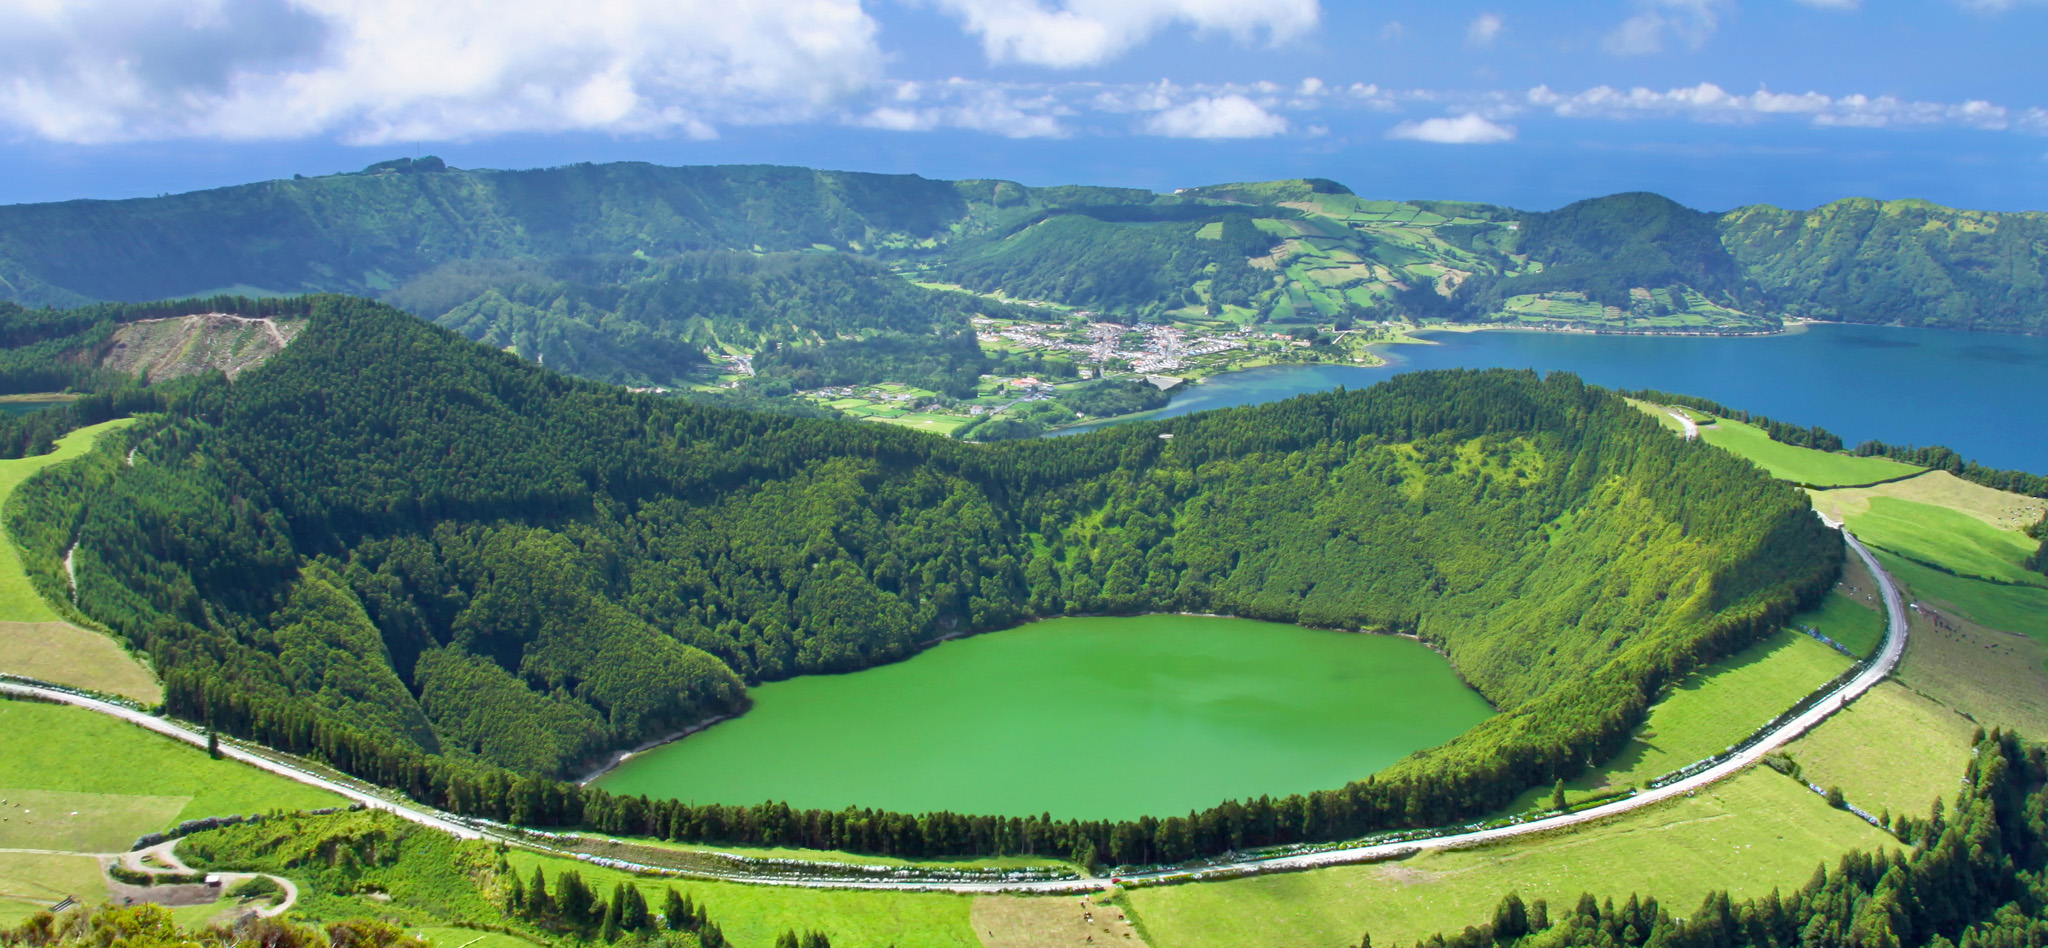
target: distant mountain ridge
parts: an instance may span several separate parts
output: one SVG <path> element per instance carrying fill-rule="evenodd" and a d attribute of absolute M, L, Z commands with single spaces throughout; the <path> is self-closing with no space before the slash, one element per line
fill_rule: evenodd
<path fill-rule="evenodd" d="M 1842 200 L 1807 212 L 1757 205 L 1719 214 L 1695 211 L 1653 194 L 1618 194 L 1539 213 L 1477 203 L 1371 201 L 1328 179 L 1222 184 L 1166 194 L 1107 187 L 1031 187 L 999 180 L 954 180 L 769 166 L 668 167 L 641 163 L 585 164 L 526 171 L 461 170 L 426 159 L 377 163 L 362 172 L 265 182 L 156 198 L 0 206 L 0 297 L 32 307 L 231 293 L 258 295 L 332 291 L 380 296 L 479 339 L 498 339 L 532 357 L 589 364 L 592 378 L 662 382 L 660 367 L 688 357 L 659 347 L 750 350 L 779 342 L 813 346 L 895 329 L 877 321 L 781 319 L 791 304 L 771 293 L 688 326 L 696 310 L 663 313 L 661 325 L 620 317 L 609 302 L 536 290 L 534 272 L 576 273 L 566 284 L 604 289 L 646 280 L 685 281 L 705 265 L 666 266 L 683 254 L 853 254 L 985 294 L 1048 300 L 1129 320 L 1211 316 L 1248 325 L 1403 315 L 1616 331 L 1770 331 L 1785 317 L 2033 333 L 2048 331 L 2048 214 L 1957 210 L 1919 201 Z M 418 287 L 476 262 L 491 262 L 513 282 L 466 281 L 475 294 L 456 300 Z M 616 282 L 589 284 L 583 276 L 616 273 Z M 638 353 L 635 341 L 657 337 L 660 346 Z M 875 279 L 880 269 L 851 274 L 853 283 Z"/>

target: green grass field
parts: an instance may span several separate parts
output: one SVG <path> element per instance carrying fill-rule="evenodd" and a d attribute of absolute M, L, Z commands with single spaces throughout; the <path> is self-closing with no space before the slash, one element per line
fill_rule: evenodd
<path fill-rule="evenodd" d="M 1910 588 L 1916 597 L 1935 601 L 1973 621 L 1993 629 L 2027 635 L 2048 645 L 2048 590 L 2037 586 L 2006 586 L 1953 575 L 1879 551 L 1878 556 L 1885 568 Z"/>
<path fill-rule="evenodd" d="M 1847 800 L 1869 812 L 1925 817 L 1936 798 L 1951 803 L 1970 755 L 1970 742 L 1977 725 L 1934 701 L 1887 680 L 1785 750 L 1801 765 L 1803 779 L 1822 787 L 1841 787 Z"/>
<path fill-rule="evenodd" d="M 526 879 L 539 864 L 551 879 L 564 870 L 575 869 L 601 893 L 609 893 L 614 884 L 622 881 L 640 886 L 652 904 L 660 905 L 664 889 L 671 884 L 704 906 L 738 948 L 770 948 L 781 931 L 816 929 L 826 932 L 836 948 L 981 948 L 970 923 L 972 896 L 958 894 L 810 889 L 648 878 L 574 861 L 514 851 L 507 858 Z"/>
<path fill-rule="evenodd" d="M 1652 708 L 1647 722 L 1625 749 L 1602 770 L 1567 783 L 1568 791 L 1587 793 L 1639 784 L 1724 750 L 1849 667 L 1851 660 L 1808 636 L 1782 630 L 1733 657 L 1703 668 L 1675 687 Z M 1514 810 L 1545 804 L 1549 788 L 1535 788 L 1516 802 Z"/>
<path fill-rule="evenodd" d="M 1367 932 L 1378 945 L 1406 945 L 1437 931 L 1455 931 L 1490 919 L 1494 906 L 1508 891 L 1567 905 L 1584 892 L 1625 900 L 1630 893 L 1653 894 L 1675 915 L 1687 915 L 1710 890 L 1727 889 L 1737 898 L 1803 885 L 1817 866 L 1850 849 L 1878 849 L 1892 838 L 1850 814 L 1828 808 L 1821 798 L 1774 771 L 1758 767 L 1693 795 L 1593 825 L 1482 849 L 1426 853 L 1405 860 L 1220 882 L 1138 889 L 1126 897 L 1153 944 L 1183 948 L 1261 945 L 1349 947 Z"/>
<path fill-rule="evenodd" d="M 99 803 L 97 807 L 71 806 L 81 817 L 57 819 L 18 831 L 0 830 L 8 848 L 122 850 L 138 836 L 190 818 L 324 807 L 345 804 L 344 799 L 229 760 L 212 760 L 202 750 L 83 709 L 22 701 L 0 701 L 0 796 L 11 799 L 16 790 L 55 794 L 47 799 Z"/>
<path fill-rule="evenodd" d="M 12 541 L 0 541 L 0 671 L 125 696 L 150 704 L 162 698 L 154 675 L 117 643 L 104 635 L 69 625 L 43 598 L 30 581 Z M 0 460 L 0 509 L 27 478 L 48 467 L 86 454 L 101 434 L 130 424 L 127 418 L 83 428 L 60 439 L 52 453 L 35 457 Z"/>
<path fill-rule="evenodd" d="M 69 895 L 88 903 L 107 900 L 108 890 L 95 859 L 85 856 L 0 852 L 0 926 L 11 927 L 36 911 L 45 909 Z"/>
<path fill-rule="evenodd" d="M 1873 608 L 1839 592 L 1831 592 L 1818 608 L 1794 617 L 1790 623 L 1796 627 L 1810 627 L 1851 649 L 1857 656 L 1868 656 L 1884 638 L 1885 618 Z"/>
<path fill-rule="evenodd" d="M 2048 587 L 2048 578 L 2024 568 L 2023 561 L 2039 547 L 2037 542 L 2018 532 L 1997 529 L 1978 518 L 1953 509 L 1889 497 L 1870 497 L 1866 512 L 1850 514 L 1847 526 L 1867 543 L 1925 563 L 1936 564 L 1960 575 L 1989 578 L 2000 583 Z"/>
<path fill-rule="evenodd" d="M 1772 441 L 1761 428 L 1721 418 L 1713 427 L 1703 429 L 1701 437 L 1709 443 L 1756 463 L 1775 477 L 1804 484 L 1833 485 L 1865 484 L 1915 473 L 1921 468 L 1884 458 L 1867 458 L 1821 451 Z"/>

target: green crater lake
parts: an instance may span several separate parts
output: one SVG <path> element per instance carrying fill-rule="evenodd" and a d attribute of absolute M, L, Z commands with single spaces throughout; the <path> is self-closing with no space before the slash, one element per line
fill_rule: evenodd
<path fill-rule="evenodd" d="M 1413 640 L 1228 618 L 1156 616 L 1067 618 L 946 642 L 903 662 L 845 675 L 805 677 L 752 688 L 755 706 L 739 717 L 631 758 L 597 782 L 614 793 L 733 804 L 778 800 L 803 808 L 877 807 L 904 812 L 934 811 L 1112 819 L 1183 813 L 1223 801 L 1335 788 L 1464 732 L 1494 713 L 1439 655 Z"/>

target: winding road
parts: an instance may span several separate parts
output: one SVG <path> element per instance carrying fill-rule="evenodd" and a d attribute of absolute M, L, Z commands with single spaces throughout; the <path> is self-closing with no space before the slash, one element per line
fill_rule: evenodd
<path fill-rule="evenodd" d="M 1193 881 L 1211 877 L 1314 868 L 1387 859 L 1418 850 L 1455 848 L 1507 840 L 1603 820 L 1689 794 L 1738 773 L 1813 728 L 1888 677 L 1904 653 L 1908 623 L 1903 597 L 1893 580 L 1864 545 L 1840 525 L 1822 518 L 1830 527 L 1841 530 L 1844 540 L 1880 582 L 1887 619 L 1886 637 L 1876 658 L 1857 676 L 1743 750 L 1691 777 L 1577 812 L 1476 831 L 1296 855 L 1253 858 L 1192 868 L 1165 868 L 1116 877 L 1154 884 Z M 465 839 L 493 838 L 514 846 L 567 855 L 524 838 L 407 801 L 395 801 L 223 742 L 221 754 Z M 1071 893 L 1106 889 L 1115 883 L 1111 878 L 1003 881 L 920 880 L 915 878 L 865 879 L 797 879 L 736 873 L 690 873 L 702 877 L 757 884 L 819 888 L 925 891 Z M 0 691 L 65 703 L 116 717 L 199 747 L 206 743 L 203 733 L 148 713 L 65 690 L 19 681 L 0 681 Z M 662 867 L 606 859 L 611 866 L 673 872 Z"/>

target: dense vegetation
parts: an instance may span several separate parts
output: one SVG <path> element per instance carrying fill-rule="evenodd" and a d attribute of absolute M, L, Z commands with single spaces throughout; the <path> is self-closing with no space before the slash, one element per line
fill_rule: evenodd
<path fill-rule="evenodd" d="M 1339 392 L 1060 439 L 981 447 L 879 426 L 750 414 L 641 396 L 556 375 L 364 300 L 311 296 L 294 302 L 311 320 L 291 348 L 236 380 L 197 385 L 93 454 L 26 485 L 9 514 L 31 575 L 53 602 L 66 600 L 62 556 L 76 538 L 77 607 L 155 657 L 172 711 L 299 752 L 461 812 L 669 836 L 907 853 L 1092 850 L 1118 863 L 1436 823 L 1484 810 L 1614 753 L 1664 682 L 1764 634 L 1832 580 L 1842 553 L 1799 495 L 1724 453 L 1671 438 L 1624 402 L 1568 376 L 1495 371 L 1406 374 L 1366 392 Z M 744 683 L 893 662 L 945 633 L 1005 627 L 1033 615 L 1170 610 L 1410 632 L 1441 648 L 1503 713 L 1458 740 L 1340 791 L 1222 806 L 1186 819 L 1084 824 L 967 816 L 831 813 L 625 800 L 551 781 L 594 757 L 745 706 Z"/>
<path fill-rule="evenodd" d="M 1146 381 L 1106 379 L 1058 390 L 1054 397 L 1021 405 L 1001 418 L 983 418 L 955 430 L 952 437 L 986 442 L 1032 438 L 1042 435 L 1047 429 L 1072 424 L 1082 418 L 1105 418 L 1162 408 L 1171 402 L 1171 394 Z"/>
<path fill-rule="evenodd" d="M 1773 309 L 1787 314 L 1850 322 L 2035 333 L 2048 332 L 2048 259 L 2042 249 L 2048 237 L 2048 213 L 1998 213 L 1951 209 L 1923 201 L 1879 201 L 1855 197 L 1808 211 L 1789 211 L 1765 205 L 1738 209 L 1721 218 L 1722 240 Z"/>
<path fill-rule="evenodd" d="M 1804 945 L 1841 945 L 1859 948 L 1986 948 L 2043 944 L 2048 935 L 2048 827 L 2040 816 L 2048 810 L 2048 767 L 2041 748 L 2024 746 L 2014 735 L 1995 733 L 1981 740 L 1953 808 L 1937 801 L 1927 821 L 1906 820 L 1896 831 L 1911 850 L 1845 854 L 1832 872 L 1823 864 L 1802 889 L 1736 901 L 1726 892 L 1711 893 L 1689 916 L 1677 917 L 1654 898 L 1631 897 L 1622 905 L 1587 894 L 1562 911 L 1511 894 L 1502 901 L 1491 922 L 1418 942 L 1418 948 L 1785 948 Z"/>
<path fill-rule="evenodd" d="M 12 948 L 89 948 L 239 948 L 250 944 L 271 948 L 429 948 L 427 942 L 386 923 L 368 919 L 348 920 L 318 928 L 279 919 L 254 919 L 231 928 L 212 926 L 197 930 L 181 927 L 168 908 L 145 902 L 131 907 L 108 905 L 76 908 L 60 916 L 41 911 L 23 920 L 17 927 L 0 929 L 0 944 Z"/>
<path fill-rule="evenodd" d="M 1518 237 L 1511 250 L 1541 264 L 1540 269 L 1511 275 L 1470 279 L 1459 286 L 1455 302 L 1474 317 L 1499 312 L 1507 296 L 1574 290 L 1603 305 L 1629 309 L 1632 289 L 1687 285 L 1709 297 L 1734 301 L 1745 290 L 1743 273 L 1718 238 L 1715 216 L 1688 209 L 1653 193 L 1628 193 L 1578 202 L 1554 211 L 1521 215 Z"/>
<path fill-rule="evenodd" d="M 984 359 L 968 334 L 966 360 L 941 358 L 942 366 L 931 366 L 931 343 L 969 333 L 973 315 L 1013 316 L 1015 307 L 961 293 L 921 289 L 866 258 L 840 253 L 747 254 L 730 252 L 701 252 L 672 257 L 576 257 L 545 261 L 459 261 L 425 272 L 388 295 L 391 302 L 476 340 L 518 352 L 558 371 L 621 384 L 671 384 L 705 363 L 704 351 L 764 350 L 756 367 L 798 364 L 788 374 L 799 376 L 814 364 L 828 367 L 793 380 L 798 388 L 895 380 L 953 391 L 962 375 L 971 391 Z"/>
<path fill-rule="evenodd" d="M 1276 273 L 1252 266 L 1251 259 L 1269 255 L 1279 239 L 1254 227 L 1251 212 L 1200 205 L 1168 205 L 1155 215 L 1112 214 L 1096 207 L 1049 215 L 1016 233 L 996 233 L 958 246 L 943 272 L 946 278 L 973 289 L 1124 312 L 1139 318 L 1161 319 L 1164 311 L 1206 302 L 1195 289 L 1197 281 L 1209 281 L 1211 299 L 1219 305 L 1251 306 L 1255 297 L 1274 287 Z M 1255 210 L 1263 217 L 1300 217 L 1299 211 L 1264 206 Z M 1221 224 L 1219 236 L 1206 239 L 1199 234 L 1210 223 Z"/>
<path fill-rule="evenodd" d="M 993 202 L 1031 203 L 1029 194 L 991 182 L 941 182 L 919 178 L 765 166 L 663 167 L 636 162 L 523 171 L 433 171 L 344 175 L 282 180 L 148 199 L 16 205 L 0 208 L 0 293 L 24 304 L 75 304 L 96 299 L 145 300 L 247 287 L 285 293 L 324 290 L 380 293 L 447 262 L 644 253 L 658 257 L 699 250 L 794 251 L 821 245 L 843 248 L 881 239 L 916 241 L 938 235 Z"/>

